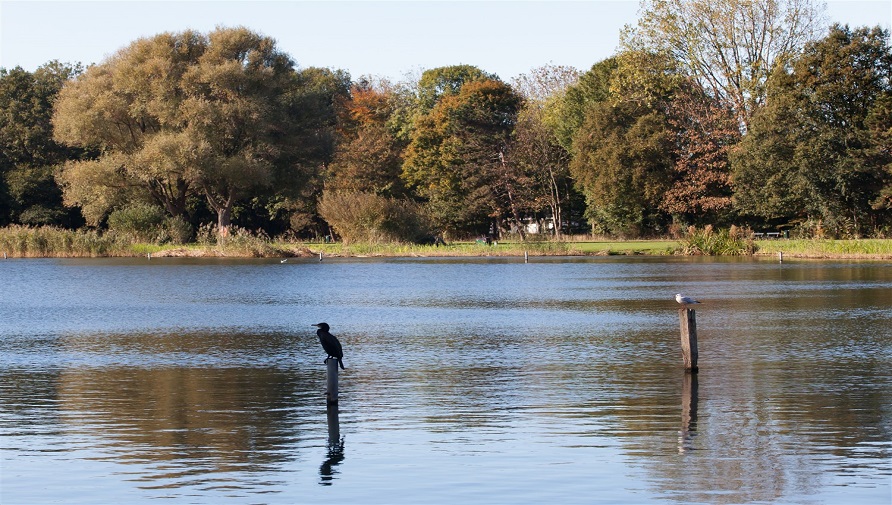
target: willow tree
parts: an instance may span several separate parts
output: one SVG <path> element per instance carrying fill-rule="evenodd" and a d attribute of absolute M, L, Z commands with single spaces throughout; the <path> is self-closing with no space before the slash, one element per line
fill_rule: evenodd
<path fill-rule="evenodd" d="M 220 28 L 206 35 L 191 31 L 164 34 L 137 40 L 101 64 L 92 67 L 62 90 L 54 113 L 55 137 L 64 143 L 100 149 L 99 158 L 66 164 L 60 174 L 67 203 L 81 206 L 88 221 L 97 225 L 109 211 L 125 203 L 120 200 L 150 196 L 173 216 L 185 214 L 188 197 L 201 194 L 216 212 L 221 232 L 230 226 L 233 204 L 272 182 L 273 171 L 290 142 L 287 100 L 295 84 L 293 61 L 277 49 L 274 41 L 244 28 Z"/>

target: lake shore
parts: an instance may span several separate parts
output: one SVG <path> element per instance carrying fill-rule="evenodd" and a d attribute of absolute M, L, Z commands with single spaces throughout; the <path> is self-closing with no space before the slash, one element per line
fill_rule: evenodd
<path fill-rule="evenodd" d="M 224 246 L 202 245 L 160 247 L 157 251 L 145 253 L 155 257 L 280 257 L 285 258 L 340 257 L 487 257 L 586 256 L 681 256 L 682 244 L 676 240 L 652 240 L 648 241 L 577 241 L 555 242 L 506 242 L 490 245 L 466 242 L 437 246 L 394 244 L 291 243 L 271 243 L 268 249 L 247 251 L 243 250 L 233 251 Z M 780 252 L 786 259 L 892 259 L 892 240 L 869 239 L 863 240 L 757 240 L 755 257 L 777 257 Z"/>
<path fill-rule="evenodd" d="M 684 240 L 672 239 L 638 240 L 600 240 L 589 237 L 571 237 L 561 240 L 500 241 L 487 244 L 482 240 L 433 245 L 390 243 L 363 243 L 283 241 L 241 233 L 228 238 L 222 242 L 204 242 L 181 245 L 134 242 L 109 234 L 101 234 L 95 231 L 76 231 L 47 227 L 32 227 L 12 226 L 0 229 L 0 258 L 164 257 L 191 258 L 272 258 L 349 257 L 525 257 L 548 256 L 684 256 L 686 252 L 699 251 Z M 751 252 L 755 256 L 777 256 L 782 254 L 784 258 L 841 259 L 892 259 L 892 239 L 864 239 L 842 240 L 818 239 L 757 239 L 727 251 Z"/>

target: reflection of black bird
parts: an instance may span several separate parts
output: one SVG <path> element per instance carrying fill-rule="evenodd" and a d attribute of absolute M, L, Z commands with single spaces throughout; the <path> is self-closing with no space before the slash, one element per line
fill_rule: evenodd
<path fill-rule="evenodd" d="M 342 359 L 343 357 L 343 352 L 341 344 L 336 337 L 329 332 L 330 326 L 325 322 L 312 325 L 318 327 L 317 336 L 319 337 L 320 343 L 328 355 L 325 362 L 332 358 L 336 359 L 341 369 L 345 369 Z"/>
<path fill-rule="evenodd" d="M 319 471 L 321 479 L 320 484 L 326 486 L 332 486 L 335 475 L 339 472 L 333 468 L 337 466 L 345 459 L 344 450 L 344 440 L 342 437 L 339 441 L 334 443 L 330 442 L 328 447 L 327 458 L 322 464 Z"/>

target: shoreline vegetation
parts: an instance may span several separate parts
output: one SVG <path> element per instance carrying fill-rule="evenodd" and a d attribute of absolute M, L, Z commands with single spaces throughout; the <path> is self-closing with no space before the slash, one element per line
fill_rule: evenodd
<path fill-rule="evenodd" d="M 892 239 L 755 239 L 751 236 L 728 237 L 728 232 L 703 231 L 677 239 L 631 240 L 614 240 L 577 236 L 556 239 L 517 241 L 508 240 L 487 244 L 482 240 L 453 242 L 443 245 L 427 245 L 392 243 L 348 243 L 273 239 L 241 230 L 220 242 L 204 241 L 186 244 L 134 242 L 128 238 L 90 230 L 69 230 L 51 227 L 10 226 L 0 229 L 0 254 L 4 258 L 80 258 L 123 257 L 262 258 L 341 257 L 479 257 L 600 256 L 620 255 L 633 256 L 777 256 L 781 252 L 784 258 L 835 259 L 892 259 Z"/>

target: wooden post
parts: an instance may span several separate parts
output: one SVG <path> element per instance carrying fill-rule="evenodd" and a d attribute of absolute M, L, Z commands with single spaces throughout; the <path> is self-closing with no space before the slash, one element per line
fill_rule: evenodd
<path fill-rule="evenodd" d="M 321 251 L 319 254 L 319 260 L 320 262 L 323 261 L 323 254 Z"/>
<path fill-rule="evenodd" d="M 685 370 L 694 373 L 698 372 L 698 353 L 697 342 L 696 319 L 695 310 L 688 308 L 679 309 L 682 354 Z"/>
<path fill-rule="evenodd" d="M 524 255 L 525 263 L 528 263 L 529 259 L 527 250 L 526 252 L 525 250 Z"/>
<path fill-rule="evenodd" d="M 326 362 L 327 367 L 326 382 L 326 397 L 328 405 L 336 405 L 338 402 L 338 359 L 328 359 Z"/>
<path fill-rule="evenodd" d="M 778 254 L 778 259 L 780 263 L 783 263 L 783 251 L 779 251 Z"/>

